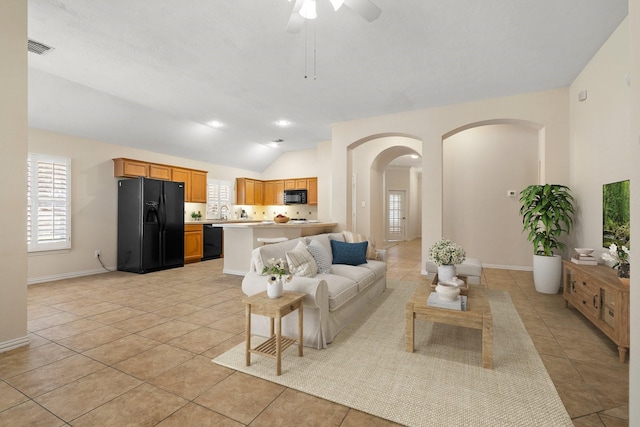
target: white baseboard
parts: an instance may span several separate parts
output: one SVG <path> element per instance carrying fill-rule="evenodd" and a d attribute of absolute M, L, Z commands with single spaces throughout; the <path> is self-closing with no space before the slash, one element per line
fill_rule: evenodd
<path fill-rule="evenodd" d="M 6 352 L 29 344 L 29 340 L 28 336 L 24 336 L 19 338 L 3 342 L 0 342 L 0 353 Z"/>
<path fill-rule="evenodd" d="M 506 270 L 529 271 L 533 271 L 532 267 L 528 266 L 517 266 L 509 265 L 487 264 L 482 264 L 482 267 L 484 268 L 501 269 Z M 420 274 L 428 276 L 432 273 L 430 273 L 424 269 L 422 269 Z"/>
<path fill-rule="evenodd" d="M 223 273 L 225 274 L 229 274 L 236 275 L 244 276 L 248 273 L 247 271 L 243 271 L 230 269 L 223 269 Z"/>
<path fill-rule="evenodd" d="M 534 269 L 530 266 L 522 266 L 506 265 L 490 264 L 486 264 L 482 263 L 483 268 L 490 268 L 497 269 L 510 270 L 527 271 L 531 271 Z"/>
<path fill-rule="evenodd" d="M 35 278 L 29 278 L 27 282 L 28 285 L 66 279 L 85 276 L 99 274 L 109 272 L 102 268 L 97 269 L 87 270 L 82 271 L 72 272 L 55 275 L 37 277 Z M 106 267 L 110 270 L 116 271 L 116 267 L 114 266 L 112 267 Z"/>

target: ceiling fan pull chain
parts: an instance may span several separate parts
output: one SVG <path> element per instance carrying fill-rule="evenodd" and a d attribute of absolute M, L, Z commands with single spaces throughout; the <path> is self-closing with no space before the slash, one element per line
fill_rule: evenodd
<path fill-rule="evenodd" d="M 308 76 L 307 69 L 307 61 L 308 41 L 307 20 L 305 20 L 304 25 L 304 54 L 304 77 L 306 80 Z"/>
<path fill-rule="evenodd" d="M 314 75 L 314 80 L 318 79 L 317 78 L 317 71 L 316 73 L 317 67 L 317 29 L 314 25 L 314 48 L 313 55 L 314 53 L 313 62 L 314 71 L 313 69 Z"/>

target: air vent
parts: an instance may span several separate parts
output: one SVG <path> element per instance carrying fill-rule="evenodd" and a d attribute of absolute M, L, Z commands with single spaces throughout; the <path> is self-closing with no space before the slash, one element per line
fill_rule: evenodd
<path fill-rule="evenodd" d="M 47 53 L 51 50 L 55 49 L 51 47 L 44 44 L 31 39 L 28 39 L 28 52 L 31 52 L 39 55 L 43 55 Z"/>

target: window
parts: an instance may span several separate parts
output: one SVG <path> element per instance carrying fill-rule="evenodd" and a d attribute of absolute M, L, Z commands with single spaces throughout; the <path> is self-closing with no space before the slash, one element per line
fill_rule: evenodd
<path fill-rule="evenodd" d="M 231 197 L 232 185 L 229 181 L 208 180 L 207 193 L 207 200 L 206 219 L 227 219 L 231 208 Z"/>
<path fill-rule="evenodd" d="M 65 158 L 33 153 L 29 153 L 27 163 L 27 243 L 29 252 L 52 250 L 67 249 L 71 247 L 70 193 L 70 158 Z"/>

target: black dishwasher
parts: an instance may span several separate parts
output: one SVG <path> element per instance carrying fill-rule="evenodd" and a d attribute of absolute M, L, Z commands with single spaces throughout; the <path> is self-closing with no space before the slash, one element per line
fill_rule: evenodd
<path fill-rule="evenodd" d="M 223 231 L 222 227 L 211 225 L 213 224 L 203 224 L 203 254 L 202 261 L 207 260 L 221 258 L 223 251 Z"/>

